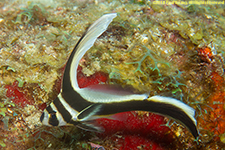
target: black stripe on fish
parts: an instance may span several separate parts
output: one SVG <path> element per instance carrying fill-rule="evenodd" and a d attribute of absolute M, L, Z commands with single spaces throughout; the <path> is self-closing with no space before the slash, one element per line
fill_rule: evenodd
<path fill-rule="evenodd" d="M 84 36 L 85 38 L 86 33 L 86 31 L 84 35 L 83 33 L 83 35 L 79 40 L 73 50 L 69 57 L 68 62 L 67 60 L 66 66 L 64 72 L 62 86 L 62 94 L 63 92 L 67 93 L 71 92 L 75 94 L 77 94 L 74 90 L 73 92 L 73 88 L 71 82 L 72 84 L 71 79 L 72 78 L 77 78 L 75 77 L 71 77 L 70 74 L 71 66 L 75 53 L 76 55 L 77 49 L 78 47 L 83 38 Z"/>
<path fill-rule="evenodd" d="M 49 122 L 47 122 L 53 126 L 58 126 L 59 125 L 59 121 L 56 116 L 56 113 L 51 113 L 50 115 Z"/>
<path fill-rule="evenodd" d="M 146 111 L 155 113 L 173 118 L 174 119 L 181 123 L 188 128 L 195 138 L 199 136 L 199 134 L 196 126 L 192 119 L 182 110 L 183 109 L 170 104 L 157 102 L 145 100 L 142 101 L 134 101 L 124 102 L 105 104 L 101 104 L 101 110 L 96 113 L 96 115 L 101 116 L 106 116 L 122 112 L 131 111 Z M 84 113 L 86 112 L 82 112 L 85 117 Z M 79 115 L 78 118 L 80 117 Z"/>
<path fill-rule="evenodd" d="M 53 103 L 57 109 L 60 114 L 61 114 L 63 118 L 67 123 L 71 120 L 72 116 L 62 104 L 59 99 L 58 96 L 53 102 Z"/>
<path fill-rule="evenodd" d="M 59 125 L 59 121 L 56 116 L 56 111 L 53 110 L 51 106 L 48 106 L 46 109 L 49 115 L 48 122 L 50 124 L 53 126 L 58 126 Z"/>
<path fill-rule="evenodd" d="M 44 114 L 43 112 L 40 118 L 41 123 L 42 122 L 44 118 Z"/>
<path fill-rule="evenodd" d="M 46 109 L 48 113 L 56 112 L 52 109 L 52 107 L 51 106 L 48 106 Z"/>
<path fill-rule="evenodd" d="M 66 102 L 68 104 L 75 110 L 79 112 L 86 108 L 87 107 L 93 103 L 87 101 L 79 95 L 76 91 L 72 90 L 72 86 L 71 89 L 65 92 L 62 92 L 61 94 L 63 98 Z"/>

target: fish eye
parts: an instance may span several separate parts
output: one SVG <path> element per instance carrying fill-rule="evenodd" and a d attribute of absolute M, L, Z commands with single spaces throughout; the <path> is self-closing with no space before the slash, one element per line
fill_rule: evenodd
<path fill-rule="evenodd" d="M 56 117 L 56 112 L 52 112 L 51 114 L 50 112 L 50 117 L 51 119 L 55 119 Z"/>
<path fill-rule="evenodd" d="M 49 111 L 49 115 L 48 124 L 52 126 L 58 126 L 59 122 L 57 118 L 56 113 L 55 111 L 51 111 L 50 113 Z"/>
<path fill-rule="evenodd" d="M 51 118 L 54 119 L 56 118 L 56 115 L 55 114 L 51 114 Z"/>

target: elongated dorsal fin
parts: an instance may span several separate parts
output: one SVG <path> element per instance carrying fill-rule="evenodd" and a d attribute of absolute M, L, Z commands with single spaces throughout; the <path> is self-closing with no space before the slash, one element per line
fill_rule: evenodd
<path fill-rule="evenodd" d="M 88 29 L 81 39 L 79 40 L 72 53 L 71 54 L 66 67 L 65 72 L 68 70 L 70 80 L 72 88 L 76 91 L 77 91 L 80 89 L 78 85 L 77 78 L 77 70 L 79 62 L 85 53 L 91 48 L 98 37 L 106 30 L 108 26 L 117 15 L 116 13 L 109 13 L 111 14 L 106 14 L 104 15 L 93 23 Z M 65 84 L 65 88 L 67 86 L 68 82 L 66 82 Z M 64 88 L 64 85 L 63 86 Z"/>

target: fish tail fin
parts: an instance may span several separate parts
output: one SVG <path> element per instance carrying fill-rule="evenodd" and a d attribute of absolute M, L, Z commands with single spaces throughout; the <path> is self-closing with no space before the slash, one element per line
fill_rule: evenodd
<path fill-rule="evenodd" d="M 197 128 L 197 122 L 195 118 L 195 109 L 194 109 L 188 105 L 176 99 L 170 97 L 158 96 L 152 96 L 147 99 L 147 101 L 151 102 L 152 105 L 153 103 L 153 112 L 167 116 L 172 118 L 178 121 L 188 128 L 196 139 L 199 135 Z"/>

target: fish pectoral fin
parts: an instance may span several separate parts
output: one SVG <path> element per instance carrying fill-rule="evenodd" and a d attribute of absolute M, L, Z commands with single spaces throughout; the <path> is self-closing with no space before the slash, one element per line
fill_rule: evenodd
<path fill-rule="evenodd" d="M 98 126 L 96 122 L 93 120 L 89 121 L 87 121 L 81 122 L 75 126 L 77 126 L 77 127 L 82 129 L 85 130 L 95 132 L 100 132 L 101 133 L 105 131 L 106 130 L 102 127 Z"/>
<path fill-rule="evenodd" d="M 101 104 L 93 104 L 89 106 L 84 109 L 77 115 L 77 120 L 79 121 L 83 121 L 81 122 L 85 121 L 92 120 L 95 118 L 92 116 L 97 115 L 97 113 L 101 110 L 102 106 Z"/>

